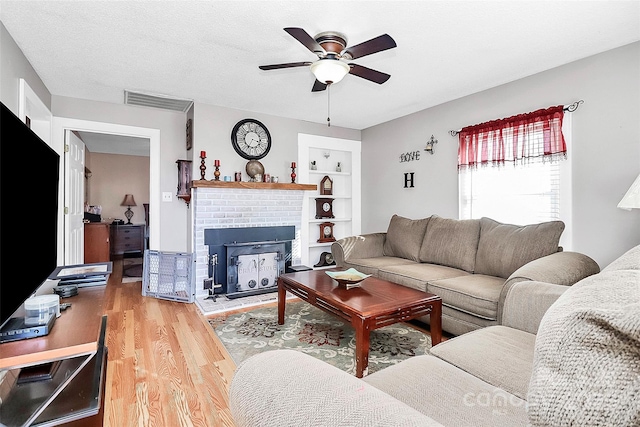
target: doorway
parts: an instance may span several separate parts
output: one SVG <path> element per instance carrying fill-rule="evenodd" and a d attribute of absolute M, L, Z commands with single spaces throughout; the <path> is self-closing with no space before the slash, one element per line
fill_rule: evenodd
<path fill-rule="evenodd" d="M 156 249 L 160 247 L 160 193 L 159 189 L 160 165 L 160 131 L 155 129 L 73 119 L 53 117 L 53 143 L 60 152 L 64 152 L 65 142 L 65 136 L 68 132 L 73 131 L 80 133 L 86 132 L 107 135 L 112 135 L 115 137 L 140 138 L 149 140 L 149 240 L 148 244 L 150 249 Z M 72 239 L 70 226 L 65 219 L 60 229 L 64 231 L 58 244 L 58 254 L 64 254 L 65 264 L 73 264 L 75 260 L 68 259 L 67 254 L 79 252 L 71 246 L 79 244 Z M 63 194 L 61 198 L 61 206 L 66 206 L 68 197 Z M 68 172 L 65 166 L 64 175 L 66 180 Z"/>

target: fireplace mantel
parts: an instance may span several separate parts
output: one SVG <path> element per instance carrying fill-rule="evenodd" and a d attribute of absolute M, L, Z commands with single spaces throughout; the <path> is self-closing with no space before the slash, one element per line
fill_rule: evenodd
<path fill-rule="evenodd" d="M 190 188 L 218 188 L 241 189 L 252 189 L 275 190 L 299 190 L 312 191 L 317 189 L 317 185 L 315 184 L 280 183 L 246 182 L 203 180 L 195 180 L 190 183 Z"/>

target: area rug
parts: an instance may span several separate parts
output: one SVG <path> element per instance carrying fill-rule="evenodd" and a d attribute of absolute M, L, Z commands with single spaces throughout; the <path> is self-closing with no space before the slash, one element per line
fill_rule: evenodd
<path fill-rule="evenodd" d="M 139 257 L 137 258 L 123 258 L 123 264 L 122 283 L 129 283 L 138 281 L 142 281 L 143 269 L 143 258 Z"/>
<path fill-rule="evenodd" d="M 265 351 L 277 349 L 292 349 L 308 354 L 324 361 L 348 373 L 355 375 L 355 331 L 351 325 L 302 301 L 295 301 L 286 303 L 285 312 L 285 321 L 283 325 L 277 324 L 277 307 L 260 307 L 246 312 L 220 316 L 208 319 L 210 324 L 236 364 L 255 354 Z M 371 332 L 368 374 L 375 372 L 413 356 L 427 354 L 431 346 L 430 336 L 407 324 L 397 323 Z"/>

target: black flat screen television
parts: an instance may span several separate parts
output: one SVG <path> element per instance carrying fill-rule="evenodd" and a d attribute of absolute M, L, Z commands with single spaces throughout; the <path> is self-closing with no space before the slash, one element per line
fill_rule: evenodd
<path fill-rule="evenodd" d="M 31 296 L 57 267 L 59 181 L 60 177 L 60 156 L 12 112 L 2 103 L 0 121 L 0 328 L 4 325 L 27 298 Z"/>

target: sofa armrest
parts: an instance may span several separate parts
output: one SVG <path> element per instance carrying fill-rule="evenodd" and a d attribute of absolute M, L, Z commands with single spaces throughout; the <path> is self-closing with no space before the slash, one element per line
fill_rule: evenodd
<path fill-rule="evenodd" d="M 334 242 L 331 247 L 331 252 L 338 267 L 344 267 L 344 262 L 354 257 L 359 259 L 364 258 L 383 257 L 383 249 L 386 238 L 386 233 L 381 232 L 347 237 Z"/>
<path fill-rule="evenodd" d="M 510 287 L 505 300 L 502 321 L 502 325 L 510 327 L 534 334 L 537 334 L 538 329 L 543 316 L 549 308 L 559 297 L 563 293 L 568 289 L 568 286 L 535 281 L 524 281 L 516 283 Z"/>
<path fill-rule="evenodd" d="M 501 324 L 505 300 L 510 289 L 514 284 L 524 281 L 534 281 L 550 283 L 559 285 L 570 286 L 584 278 L 600 272 L 600 268 L 594 260 L 583 254 L 576 252 L 557 252 L 550 255 L 531 261 L 513 272 L 506 281 L 501 292 L 498 307 L 498 319 Z"/>
<path fill-rule="evenodd" d="M 237 427 L 260 427 L 347 426 L 441 426 L 437 422 L 382 391 L 339 369 L 304 353 L 293 350 L 272 350 L 252 356 L 239 365 L 232 380 L 229 393 L 229 406 Z"/>

